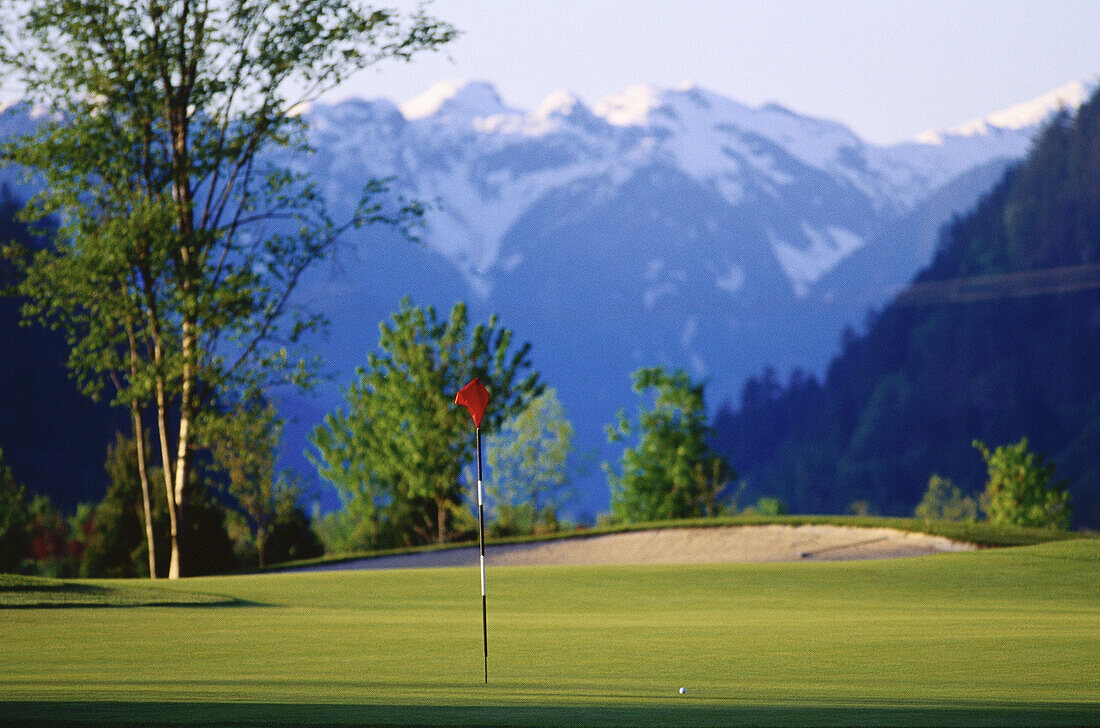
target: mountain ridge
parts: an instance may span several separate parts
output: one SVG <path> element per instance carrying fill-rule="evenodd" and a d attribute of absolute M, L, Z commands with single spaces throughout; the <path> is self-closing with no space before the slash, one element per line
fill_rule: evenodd
<path fill-rule="evenodd" d="M 387 100 L 349 99 L 333 105 L 316 104 L 305 112 L 314 128 L 312 140 L 317 149 L 338 149 L 341 159 L 354 159 L 356 151 L 371 150 L 366 172 L 403 181 L 401 191 L 441 203 L 428 220 L 427 241 L 463 271 L 476 295 L 488 296 L 492 269 L 501 263 L 499 242 L 510 225 L 546 192 L 583 181 L 603 180 L 612 188 L 655 160 L 667 163 L 722 194 L 731 205 L 739 205 L 752 193 L 777 194 L 792 181 L 784 166 L 800 166 L 829 175 L 839 184 L 850 185 L 888 217 L 906 213 L 953 178 L 995 158 L 1019 158 L 1026 150 L 1037 126 L 996 127 L 985 121 L 987 134 L 942 132 L 932 141 L 879 146 L 863 141 L 838 122 L 802 116 L 774 104 L 753 108 L 696 86 L 663 89 L 638 85 L 588 106 L 575 95 L 557 91 L 532 112 L 506 106 L 491 83 L 448 80 L 399 105 Z M 858 247 L 851 239 L 861 234 L 833 224 L 778 246 L 796 292 L 813 282 L 803 271 L 825 272 Z M 1021 105 L 1030 109 L 1030 118 L 1042 120 L 1041 107 L 1052 113 L 1057 104 L 1080 99 L 1085 85 L 1077 82 Z M 817 261 L 800 265 L 794 252 L 821 253 Z M 341 168 L 323 162 L 307 165 L 340 175 Z M 995 112 L 980 118 L 994 121 L 1009 112 Z M 353 144 L 337 138 L 360 131 Z M 830 226 L 845 232 L 838 237 L 827 232 Z M 366 136 L 360 132 L 364 123 L 372 127 Z"/>

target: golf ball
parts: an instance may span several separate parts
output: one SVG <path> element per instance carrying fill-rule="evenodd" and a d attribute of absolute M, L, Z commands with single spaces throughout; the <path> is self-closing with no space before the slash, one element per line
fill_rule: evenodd
<path fill-rule="evenodd" d="M 683 695 L 684 694 L 687 692 L 685 687 L 680 687 L 679 690 L 679 694 Z"/>

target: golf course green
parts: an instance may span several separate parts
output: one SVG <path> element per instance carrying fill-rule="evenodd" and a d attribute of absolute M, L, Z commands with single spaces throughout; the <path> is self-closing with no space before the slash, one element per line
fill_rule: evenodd
<path fill-rule="evenodd" d="M 480 586 L 476 568 L 269 574 L 188 579 L 177 582 L 52 581 L 0 576 L 0 725 L 312 725 L 463 726 L 836 725 L 1100 725 L 1100 540 L 1085 539 L 908 559 L 873 561 L 682 566 L 499 567 L 488 573 L 489 685 L 483 684 Z"/>

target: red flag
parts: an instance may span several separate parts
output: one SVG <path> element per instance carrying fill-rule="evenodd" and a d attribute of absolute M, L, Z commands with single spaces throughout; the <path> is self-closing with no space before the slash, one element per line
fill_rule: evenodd
<path fill-rule="evenodd" d="M 489 392 L 476 377 L 457 393 L 455 402 L 468 408 L 476 427 L 479 428 L 489 399 Z"/>

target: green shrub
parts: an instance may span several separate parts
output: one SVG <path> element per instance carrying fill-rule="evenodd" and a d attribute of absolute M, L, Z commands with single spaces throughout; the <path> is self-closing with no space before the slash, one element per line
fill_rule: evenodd
<path fill-rule="evenodd" d="M 773 516 L 785 515 L 789 512 L 786 505 L 779 497 L 767 496 L 763 496 L 757 499 L 756 503 L 745 511 L 746 515 Z"/>
<path fill-rule="evenodd" d="M 375 517 L 377 509 L 360 497 L 349 498 L 340 510 L 324 514 L 316 506 L 313 515 L 313 530 L 320 541 L 326 554 L 340 554 L 355 553 L 377 548 L 380 542 L 378 533 L 380 525 Z"/>
<path fill-rule="evenodd" d="M 1038 528 L 1068 529 L 1072 512 L 1065 481 L 1054 481 L 1054 466 L 1045 462 L 1043 455 L 1028 451 L 1028 441 L 1026 437 L 1013 445 L 1002 445 L 991 452 L 983 442 L 975 440 L 973 446 L 980 451 L 987 465 L 989 477 L 981 501 L 982 509 L 992 523 Z"/>
<path fill-rule="evenodd" d="M 927 490 L 914 512 L 915 517 L 927 521 L 940 521 L 973 522 L 977 520 L 977 504 L 974 499 L 964 495 L 950 480 L 937 475 L 932 475 L 929 481 Z"/>
<path fill-rule="evenodd" d="M 28 507 L 30 543 L 29 558 L 23 570 L 46 577 L 61 578 L 77 576 L 85 544 L 81 534 L 74 534 L 69 523 L 57 512 L 46 495 L 36 495 L 31 501 Z"/>

